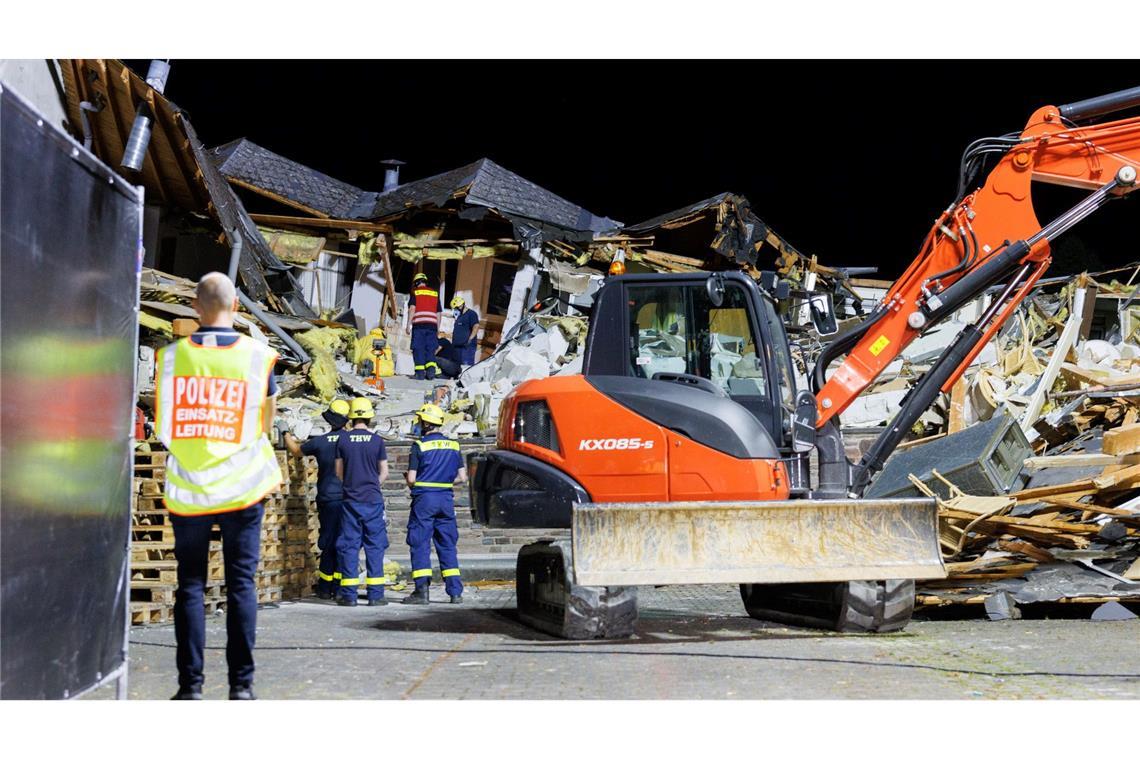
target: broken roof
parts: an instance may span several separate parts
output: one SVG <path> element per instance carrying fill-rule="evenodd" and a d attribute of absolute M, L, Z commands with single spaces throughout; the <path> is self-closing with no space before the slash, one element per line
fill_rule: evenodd
<path fill-rule="evenodd" d="M 622 229 L 622 234 L 636 236 L 646 236 L 654 234 L 661 238 L 661 232 L 676 230 L 699 222 L 712 223 L 715 235 L 707 242 L 708 247 L 725 257 L 740 263 L 757 266 L 759 250 L 766 244 L 773 246 L 781 254 L 789 253 L 798 255 L 795 248 L 773 232 L 764 221 L 752 212 L 750 203 L 746 197 L 726 192 Z M 659 245 L 664 242 L 668 245 L 667 241 L 657 240 Z"/>
<path fill-rule="evenodd" d="M 468 205 L 490 208 L 513 221 L 535 221 L 572 231 L 598 233 L 617 229 L 621 224 L 605 217 L 600 217 L 505 168 L 486 157 L 465 166 L 427 178 L 406 183 L 378 196 L 372 211 L 373 218 L 384 218 L 399 214 L 409 208 L 440 207 L 453 198 L 460 198 Z"/>
<path fill-rule="evenodd" d="M 230 181 L 270 197 L 280 202 L 318 216 L 350 219 L 367 217 L 378 194 L 371 193 L 268 150 L 245 138 L 240 138 L 211 150 L 210 154 L 218 168 Z"/>
<path fill-rule="evenodd" d="M 92 151 L 111 166 L 118 166 L 139 104 L 146 103 L 154 116 L 153 129 L 141 173 L 123 175 L 145 186 L 148 201 L 209 215 L 218 223 L 228 243 L 233 246 L 235 233 L 242 241 L 239 270 L 246 294 L 257 300 L 265 300 L 275 307 L 287 307 L 298 314 L 312 314 L 288 266 L 275 257 L 232 189 L 208 158 L 184 111 L 153 88 L 119 59 L 72 59 L 60 61 L 67 99 L 68 119 L 77 133 L 81 124 L 89 123 Z M 90 103 L 93 109 L 84 120 L 82 102 Z M 274 300 L 273 292 L 283 297 Z"/>
<path fill-rule="evenodd" d="M 440 174 L 408 182 L 386 192 L 371 192 L 351 185 L 266 149 L 244 137 L 213 149 L 211 154 L 220 171 L 233 183 L 313 215 L 351 220 L 393 218 L 414 209 L 440 208 L 455 199 L 471 208 L 465 216 L 476 219 L 482 209 L 491 209 L 519 227 L 530 227 L 532 232 L 558 233 L 567 231 L 585 236 L 617 229 L 621 223 L 594 214 L 486 158 Z"/>

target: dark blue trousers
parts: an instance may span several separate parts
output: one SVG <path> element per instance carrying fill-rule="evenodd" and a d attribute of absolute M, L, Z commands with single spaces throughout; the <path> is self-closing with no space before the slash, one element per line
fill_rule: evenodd
<path fill-rule="evenodd" d="M 323 592 L 333 593 L 338 588 L 341 577 L 338 566 L 337 542 L 340 532 L 340 526 L 343 507 L 343 500 L 333 500 L 335 501 L 317 502 L 319 523 L 318 548 L 320 552 L 318 574 L 318 589 Z"/>
<path fill-rule="evenodd" d="M 434 358 L 439 348 L 438 339 L 438 325 L 431 325 L 412 325 L 411 344 L 415 368 L 416 377 L 422 377 L 422 373 L 427 373 L 430 379 L 439 370 Z"/>
<path fill-rule="evenodd" d="M 460 347 L 460 363 L 465 366 L 469 366 L 475 364 L 476 342 L 473 340 L 466 344 Z"/>
<path fill-rule="evenodd" d="M 200 686 L 204 683 L 203 662 L 205 639 L 204 589 L 207 581 L 209 540 L 212 526 L 217 523 L 221 531 L 227 593 L 226 623 L 227 631 L 226 657 L 230 687 L 251 686 L 253 682 L 257 594 L 255 576 L 259 559 L 263 506 L 260 502 L 245 509 L 220 514 L 185 517 L 171 514 L 171 521 L 174 531 L 178 581 L 174 610 L 177 651 L 176 657 L 180 688 Z"/>
<path fill-rule="evenodd" d="M 461 595 L 463 589 L 457 557 L 458 530 L 455 516 L 452 490 L 441 490 L 437 492 L 430 492 L 413 495 L 408 525 L 407 541 L 411 555 L 412 576 L 417 588 L 429 584 L 431 579 L 431 546 L 434 541 L 441 571 L 447 593 L 452 596 Z"/>
<path fill-rule="evenodd" d="M 339 568 L 342 575 L 340 582 L 340 595 L 351 600 L 357 596 L 357 588 L 361 583 L 359 575 L 359 552 L 364 547 L 367 575 L 365 580 L 369 600 L 383 598 L 386 580 L 383 567 L 384 552 L 389 544 L 384 518 L 384 503 L 368 504 L 345 500 L 343 504 L 340 535 L 336 544 Z"/>

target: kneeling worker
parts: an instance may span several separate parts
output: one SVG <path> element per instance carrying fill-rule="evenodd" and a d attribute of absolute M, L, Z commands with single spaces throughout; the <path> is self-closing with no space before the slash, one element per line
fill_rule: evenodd
<path fill-rule="evenodd" d="M 366 561 L 368 598 L 370 606 L 384 605 L 384 586 L 387 581 L 383 568 L 384 551 L 389 544 L 384 518 L 384 504 L 380 485 L 388 476 L 386 449 L 382 438 L 368 429 L 368 422 L 375 415 L 371 403 L 367 398 L 352 399 L 349 414 L 351 426 L 341 433 L 336 450 L 336 473 L 343 481 L 344 497 L 340 534 L 336 546 L 341 577 L 338 604 L 344 606 L 356 606 L 360 580 L 358 570 L 360 549 L 363 545 Z"/>
<path fill-rule="evenodd" d="M 452 487 L 466 482 L 467 476 L 458 441 L 446 437 L 438 430 L 444 421 L 443 410 L 433 404 L 424 404 L 417 413 L 423 432 L 421 439 L 415 442 L 411 449 L 406 481 L 411 488 L 412 501 L 408 525 L 407 543 L 410 547 L 412 572 L 416 590 L 402 601 L 407 604 L 428 604 L 431 575 L 431 544 L 434 540 L 443 579 L 451 603 L 461 603 L 463 589 L 457 557 L 458 530 L 455 516 Z"/>
<path fill-rule="evenodd" d="M 349 403 L 342 399 L 334 399 L 322 416 L 331 428 L 329 433 L 311 437 L 302 444 L 289 432 L 284 433 L 285 444 L 291 455 L 300 459 L 307 455 L 316 457 L 318 472 L 316 502 L 318 510 L 319 526 L 318 549 L 320 553 L 318 572 L 317 596 L 322 599 L 333 599 L 341 576 L 338 571 L 336 542 L 338 538 L 344 497 L 342 483 L 336 472 L 336 446 L 343 429 L 348 422 Z"/>

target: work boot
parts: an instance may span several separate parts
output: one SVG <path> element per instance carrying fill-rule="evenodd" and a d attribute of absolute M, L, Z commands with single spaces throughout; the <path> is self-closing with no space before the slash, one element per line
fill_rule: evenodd
<path fill-rule="evenodd" d="M 429 585 L 425 585 L 418 587 L 410 594 L 402 600 L 403 604 L 429 604 Z"/>
<path fill-rule="evenodd" d="M 388 602 L 385 598 L 382 597 L 378 598 L 370 599 L 367 606 L 384 606 L 388 604 Z"/>
<path fill-rule="evenodd" d="M 450 604 L 459 604 L 463 602 L 462 595 L 450 595 Z"/>
<path fill-rule="evenodd" d="M 419 380 L 424 380 L 425 378 L 425 373 L 422 371 L 416 371 L 414 375 L 414 379 Z"/>
<path fill-rule="evenodd" d="M 201 700 L 203 699 L 201 686 L 192 686 L 188 687 L 180 687 L 176 694 L 170 700 Z"/>
<path fill-rule="evenodd" d="M 256 700 L 256 697 L 253 692 L 251 686 L 236 686 L 230 688 L 229 695 L 229 700 Z"/>
<path fill-rule="evenodd" d="M 357 606 L 358 603 L 356 597 L 347 597 L 339 596 L 337 599 L 337 606 Z"/>
<path fill-rule="evenodd" d="M 428 368 L 426 375 L 426 379 L 430 381 L 435 379 L 436 375 L 436 372 L 434 368 Z"/>

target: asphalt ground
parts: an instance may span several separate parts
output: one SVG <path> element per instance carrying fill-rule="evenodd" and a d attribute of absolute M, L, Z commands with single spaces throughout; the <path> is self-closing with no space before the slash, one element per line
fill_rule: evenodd
<path fill-rule="evenodd" d="M 512 584 L 485 584 L 468 588 L 463 605 L 448 605 L 442 589 L 434 586 L 431 606 L 342 607 L 316 598 L 260 610 L 258 621 L 256 693 L 260 699 L 1131 699 L 1140 697 L 1140 621 L 1096 622 L 1086 620 L 914 621 L 902 632 L 885 635 L 846 635 L 787 627 L 748 619 L 733 586 L 693 586 L 641 589 L 638 636 L 625 640 L 568 642 L 531 630 L 516 619 Z M 131 629 L 129 692 L 130 699 L 167 699 L 177 689 L 173 626 Z M 227 698 L 224 614 L 208 620 L 205 699 Z M 91 696 L 112 697 L 112 686 Z"/>

